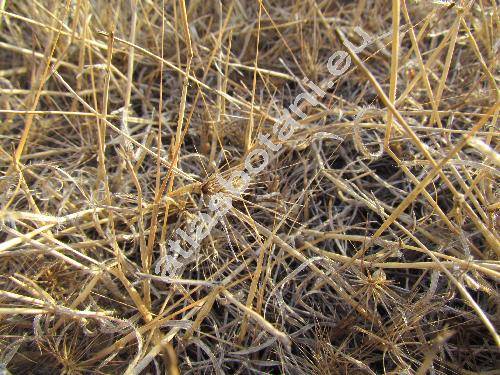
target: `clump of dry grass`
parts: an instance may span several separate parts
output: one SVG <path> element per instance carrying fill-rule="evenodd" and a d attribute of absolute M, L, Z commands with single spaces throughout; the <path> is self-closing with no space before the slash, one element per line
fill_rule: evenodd
<path fill-rule="evenodd" d="M 498 351 L 499 214 L 498 194 L 498 10 L 495 0 L 441 2 L 396 0 L 256 1 L 36 0 L 32 2 L 0 0 L 0 371 L 15 374 L 154 373 L 441 374 L 495 373 Z M 198 253 L 176 278 L 154 275 L 154 263 L 167 252 L 166 243 L 191 222 L 214 193 L 224 191 L 214 176 L 243 168 L 245 155 L 256 146 L 259 132 L 269 132 L 281 112 L 301 91 L 304 76 L 323 88 L 331 78 L 325 63 L 336 49 L 350 52 L 353 63 L 317 106 L 301 106 L 307 116 L 241 196 L 233 196 L 233 208 L 203 242 Z M 358 44 L 357 25 L 377 39 L 357 56 L 341 44 L 345 37 Z"/>

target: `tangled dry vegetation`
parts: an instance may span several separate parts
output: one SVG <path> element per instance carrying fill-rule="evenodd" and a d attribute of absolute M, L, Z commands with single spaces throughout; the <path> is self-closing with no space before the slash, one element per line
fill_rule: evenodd
<path fill-rule="evenodd" d="M 499 14 L 495 0 L 461 0 L 456 3 L 424 1 L 342 0 L 189 0 L 0 0 L 0 374 L 225 374 L 427 374 L 493 374 L 498 366 L 498 333 L 499 225 L 498 82 Z M 257 146 L 256 135 L 267 130 L 302 89 L 304 76 L 328 92 L 318 106 L 301 103 L 307 116 L 241 196 L 233 196 L 233 208 L 203 241 L 197 255 L 174 278 L 155 275 L 154 266 L 178 228 L 186 228 L 215 192 L 227 193 L 213 176 L 242 168 L 246 154 Z M 333 52 L 344 49 L 342 35 L 359 45 L 358 26 L 375 38 L 330 89 L 326 62 Z"/>

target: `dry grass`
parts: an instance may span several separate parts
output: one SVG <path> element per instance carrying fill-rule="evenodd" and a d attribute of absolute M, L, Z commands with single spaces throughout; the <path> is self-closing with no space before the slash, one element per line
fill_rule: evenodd
<path fill-rule="evenodd" d="M 498 281 L 500 277 L 498 112 L 500 104 L 498 86 L 499 11 L 494 0 L 466 0 L 443 4 L 428 1 L 258 0 L 108 0 L 0 0 L 0 373 L 23 374 L 164 374 L 264 374 L 493 374 L 498 366 Z M 318 106 L 302 105 L 307 117 L 240 197 L 233 196 L 233 208 L 203 242 L 199 252 L 175 279 L 154 275 L 154 264 L 167 251 L 166 244 L 200 212 L 206 212 L 207 198 L 222 190 L 214 175 L 243 168 L 245 155 L 256 146 L 259 132 L 270 132 L 273 122 L 301 91 L 304 76 L 328 92 Z M 350 52 L 353 65 L 328 91 L 327 58 L 338 49 Z M 358 55 L 341 44 L 345 37 L 357 44 L 356 26 L 379 38 Z M 343 140 L 324 138 L 326 132 Z"/>

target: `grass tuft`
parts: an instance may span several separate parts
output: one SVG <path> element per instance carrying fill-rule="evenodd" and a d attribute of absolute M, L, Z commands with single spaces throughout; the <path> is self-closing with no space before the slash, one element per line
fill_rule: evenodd
<path fill-rule="evenodd" d="M 498 372 L 500 250 L 498 45 L 499 13 L 496 1 L 270 0 L 187 1 L 183 0 L 48 0 L 18 1 L 0 0 L 0 374 L 372 374 L 492 374 Z M 169 242 L 179 240 L 183 249 L 190 248 L 177 230 L 192 231 L 214 197 L 231 198 L 233 204 L 204 238 L 196 252 L 183 259 L 176 275 L 156 275 L 156 263 L 170 253 Z M 247 156 L 263 146 L 258 136 L 265 134 L 274 145 L 266 166 L 256 174 L 234 180 L 234 186 L 247 186 L 240 195 L 233 192 L 216 177 L 227 178 L 263 161 L 258 154 L 245 165 Z M 278 138 L 273 129 L 282 114 L 303 92 L 316 93 L 315 100 L 299 100 L 293 117 L 298 123 L 291 136 Z M 343 51 L 352 63 L 344 73 L 333 78 L 326 63 L 335 51 Z M 357 50 L 368 34 L 370 41 L 364 49 Z"/>

